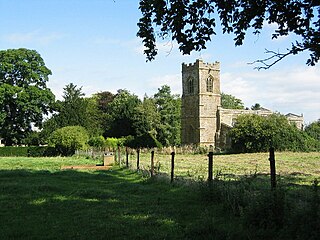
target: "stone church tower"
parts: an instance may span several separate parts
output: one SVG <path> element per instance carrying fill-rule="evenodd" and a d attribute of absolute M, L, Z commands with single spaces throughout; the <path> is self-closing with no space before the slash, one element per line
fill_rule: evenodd
<path fill-rule="evenodd" d="M 218 108 L 219 110 L 221 104 L 220 81 L 220 63 L 216 62 L 212 64 L 205 63 L 201 60 L 196 60 L 196 62 L 192 64 L 182 64 L 182 111 L 181 115 L 182 139 L 182 144 L 197 144 L 201 146 L 216 146 L 220 129 L 220 118 Z"/>

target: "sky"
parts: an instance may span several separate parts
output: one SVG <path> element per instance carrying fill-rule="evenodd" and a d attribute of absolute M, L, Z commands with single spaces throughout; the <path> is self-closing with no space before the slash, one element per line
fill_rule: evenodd
<path fill-rule="evenodd" d="M 168 40 L 158 42 L 159 54 L 153 62 L 146 62 L 146 58 L 143 54 L 143 49 L 142 41 L 136 35 L 138 30 L 137 23 L 142 15 L 138 9 L 140 0 L 0 0 L 1 17 L 0 26 L 0 50 L 20 48 L 26 48 L 35 50 L 41 55 L 52 74 L 47 85 L 58 99 L 62 99 L 63 89 L 68 83 L 73 83 L 81 88 L 88 97 L 97 92 L 108 91 L 115 93 L 119 89 L 126 89 L 142 98 L 146 94 L 151 97 L 162 85 L 166 84 L 170 86 L 173 93 L 181 94 L 181 63 L 192 63 L 199 59 L 209 63 L 217 61 L 221 62 L 221 91 L 241 99 L 247 108 L 257 103 L 264 107 L 284 114 L 291 113 L 304 115 L 305 123 L 307 124 L 320 118 L 320 64 L 312 67 L 306 65 L 308 52 L 286 58 L 268 70 L 254 70 L 255 65 L 247 64 L 269 56 L 265 54 L 265 49 L 283 52 L 296 40 L 295 36 L 282 37 L 276 40 L 271 40 L 271 35 L 275 26 L 266 24 L 261 35 L 254 35 L 249 32 L 242 46 L 235 47 L 232 35 L 223 35 L 219 30 L 208 44 L 207 49 L 200 52 L 194 52 L 190 55 L 182 55 L 178 50 L 178 45 Z"/>

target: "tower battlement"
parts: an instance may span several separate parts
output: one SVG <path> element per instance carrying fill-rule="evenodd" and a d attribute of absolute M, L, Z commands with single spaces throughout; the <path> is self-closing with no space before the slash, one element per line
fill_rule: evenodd
<path fill-rule="evenodd" d="M 205 68 L 215 70 L 220 70 L 220 62 L 217 61 L 213 63 L 206 63 L 201 59 L 197 59 L 195 63 L 191 63 L 185 64 L 187 63 L 182 63 L 182 71 L 194 71 L 194 69 L 203 68 Z"/>

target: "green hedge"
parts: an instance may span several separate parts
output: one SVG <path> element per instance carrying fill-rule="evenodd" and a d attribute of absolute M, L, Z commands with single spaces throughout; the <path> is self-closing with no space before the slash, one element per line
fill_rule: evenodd
<path fill-rule="evenodd" d="M 0 147 L 0 156 L 28 156 L 28 147 L 13 147 L 9 146 L 11 147 Z"/>
<path fill-rule="evenodd" d="M 17 156 L 26 157 L 34 157 L 53 156 L 57 156 L 58 154 L 55 148 L 52 147 L 42 146 L 19 147 L 13 147 L 9 146 L 7 147 L 0 147 L 0 157 L 5 157 L 12 156 L 19 157 Z"/>

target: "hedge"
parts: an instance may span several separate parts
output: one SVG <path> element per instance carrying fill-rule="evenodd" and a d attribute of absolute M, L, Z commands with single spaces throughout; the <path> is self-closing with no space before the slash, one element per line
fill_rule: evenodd
<path fill-rule="evenodd" d="M 56 149 L 52 147 L 42 146 L 38 146 L 22 147 L 20 146 L 16 147 L 8 146 L 6 147 L 0 147 L 0 157 L 6 157 L 10 156 L 19 157 L 41 157 L 52 156 L 56 156 L 58 155 Z"/>

